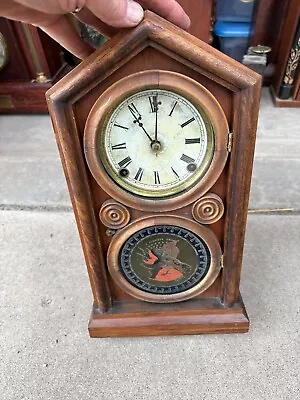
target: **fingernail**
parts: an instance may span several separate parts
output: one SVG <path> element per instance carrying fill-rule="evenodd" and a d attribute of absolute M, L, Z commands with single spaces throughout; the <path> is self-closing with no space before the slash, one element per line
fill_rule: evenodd
<path fill-rule="evenodd" d="M 130 0 L 128 1 L 127 10 L 127 14 L 126 16 L 128 21 L 133 24 L 137 24 L 143 19 L 144 13 L 144 12 L 140 4 L 139 4 L 134 1 Z"/>
<path fill-rule="evenodd" d="M 187 16 L 189 15 L 185 15 L 185 17 L 184 17 L 182 22 L 183 28 L 183 29 L 187 29 L 186 30 L 190 27 L 191 23 L 191 21 L 189 17 Z"/>

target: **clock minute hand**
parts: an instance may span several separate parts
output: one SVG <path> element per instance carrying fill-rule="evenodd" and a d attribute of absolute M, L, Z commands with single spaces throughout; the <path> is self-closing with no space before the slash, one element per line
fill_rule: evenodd
<path fill-rule="evenodd" d="M 134 123 L 137 123 L 142 129 L 152 143 L 152 139 L 148 133 L 145 129 L 143 124 L 144 123 L 140 122 L 142 117 L 140 113 L 138 111 L 134 105 L 133 104 L 133 108 L 131 105 L 128 105 L 129 110 L 134 118 Z"/>
<path fill-rule="evenodd" d="M 155 121 L 155 143 L 157 143 L 158 135 L 158 95 L 156 95 L 154 99 L 155 105 L 155 114 L 156 112 Z"/>

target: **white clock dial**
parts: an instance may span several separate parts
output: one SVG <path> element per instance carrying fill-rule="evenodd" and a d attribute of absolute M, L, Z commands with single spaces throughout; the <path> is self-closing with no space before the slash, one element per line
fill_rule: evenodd
<path fill-rule="evenodd" d="M 181 95 L 172 91 L 157 89 L 140 91 L 128 97 L 115 108 L 109 118 L 104 131 L 100 136 L 100 156 L 104 166 L 111 177 L 121 186 L 131 192 L 146 197 L 163 197 L 179 193 L 187 189 L 196 183 L 206 171 L 211 161 L 213 153 L 214 140 L 212 127 L 204 111 L 198 109 L 187 99 Z"/>

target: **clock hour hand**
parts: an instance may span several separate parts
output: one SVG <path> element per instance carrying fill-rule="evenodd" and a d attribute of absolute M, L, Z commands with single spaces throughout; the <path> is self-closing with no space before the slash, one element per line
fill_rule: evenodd
<path fill-rule="evenodd" d="M 137 123 L 142 129 L 151 142 L 153 141 L 152 139 L 144 127 L 143 123 L 141 121 L 142 117 L 138 110 L 137 109 L 132 102 L 130 105 L 128 105 L 129 110 L 134 118 L 134 123 Z"/>

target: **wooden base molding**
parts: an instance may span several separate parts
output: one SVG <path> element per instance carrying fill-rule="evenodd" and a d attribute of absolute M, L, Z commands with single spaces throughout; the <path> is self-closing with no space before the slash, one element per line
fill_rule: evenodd
<path fill-rule="evenodd" d="M 231 307 L 224 307 L 216 298 L 211 299 L 197 299 L 175 304 L 151 304 L 137 301 L 119 302 L 114 304 L 112 311 L 102 314 L 93 309 L 89 324 L 89 333 L 92 338 L 105 337 L 122 337 L 182 335 L 203 334 L 230 333 L 246 333 L 249 329 L 249 320 L 241 298 L 238 302 Z"/>

